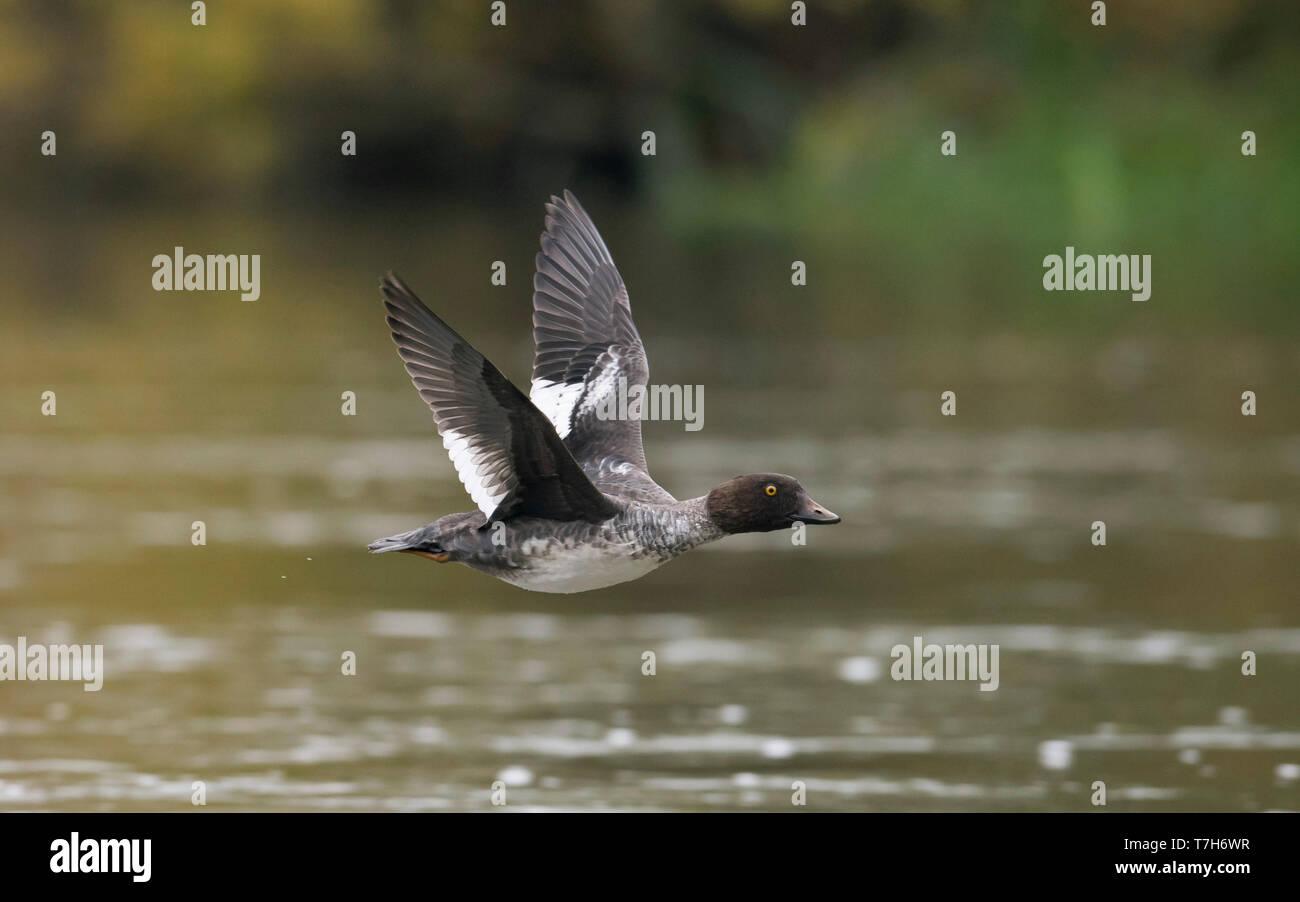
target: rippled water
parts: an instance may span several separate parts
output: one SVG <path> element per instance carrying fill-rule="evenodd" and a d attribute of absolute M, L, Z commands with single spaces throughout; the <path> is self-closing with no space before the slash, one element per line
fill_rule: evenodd
<path fill-rule="evenodd" d="M 1215 594 L 1216 563 L 1171 551 L 1174 530 L 1185 545 L 1219 542 L 1259 566 L 1287 551 L 1294 510 L 1151 490 L 1106 508 L 1141 539 L 1136 550 L 1091 547 L 1081 510 L 1119 462 L 1107 463 L 1108 448 L 1132 448 L 1138 478 L 1160 483 L 1171 460 L 1187 467 L 1192 453 L 1171 436 L 1026 434 L 955 439 L 907 433 L 820 444 L 803 479 L 839 506 L 845 526 L 809 532 L 810 545 L 794 549 L 783 534 L 738 538 L 682 558 L 640 582 L 577 597 L 524 594 L 462 569 L 364 555 L 364 541 L 419 517 L 384 510 L 385 498 L 422 479 L 439 489 L 433 512 L 456 503 L 456 489 L 425 441 L 123 439 L 74 442 L 27 436 L 3 439 L 10 527 L 25 515 L 43 526 L 16 543 L 30 558 L 6 557 L 3 641 L 103 643 L 107 678 L 98 694 L 67 683 L 0 683 L 0 800 L 6 808 L 188 808 L 194 780 L 205 782 L 209 806 L 245 809 L 486 809 L 494 780 L 505 780 L 511 807 L 688 809 L 787 808 L 797 780 L 816 809 L 1070 809 L 1085 806 L 1093 780 L 1105 780 L 1112 807 L 1266 809 L 1300 805 L 1300 723 L 1294 686 L 1300 673 L 1300 627 L 1270 625 L 1269 598 L 1294 584 Z M 889 649 L 918 635 L 933 643 L 1000 645 L 1000 688 L 986 693 L 970 682 L 895 682 Z M 187 542 L 204 487 L 250 471 L 254 502 L 204 510 L 212 539 L 201 549 Z M 799 458 L 798 443 L 714 440 L 706 459 Z M 667 449 L 665 470 L 689 485 L 708 482 L 687 454 Z M 1241 650 L 1258 653 L 1261 677 L 1238 676 Z M 125 480 L 138 509 L 121 510 L 108 493 Z M 1091 441 L 1087 475 L 1067 452 Z M 357 676 L 340 675 L 343 652 L 356 652 Z M 656 675 L 642 675 L 642 652 L 656 653 Z M 84 488 L 48 486 L 71 472 Z"/>
<path fill-rule="evenodd" d="M 1293 661 L 1300 649 L 1300 630 L 1215 635 L 1193 632 L 1136 632 L 1038 625 L 942 625 L 861 617 L 833 626 L 807 608 L 800 614 L 456 613 L 309 605 L 294 588 L 272 608 L 240 605 L 179 625 L 123 624 L 87 630 L 66 621 L 34 622 L 30 633 L 51 638 L 77 633 L 106 646 L 109 681 L 99 694 L 72 692 L 60 683 L 31 684 L 12 696 L 0 725 L 7 752 L 0 764 L 0 797 L 7 808 L 185 808 L 195 779 L 206 782 L 209 805 L 240 809 L 488 809 L 490 783 L 505 779 L 511 806 L 547 808 L 781 808 L 801 780 L 817 809 L 1076 808 L 1094 778 L 1107 781 L 1112 806 L 1196 808 L 1294 806 L 1300 743 L 1293 712 L 1223 686 L 1240 647 L 1254 648 L 1267 660 Z M 997 641 L 1003 648 L 1001 689 L 981 694 L 970 683 L 896 684 L 880 651 L 920 630 L 933 641 Z M 344 648 L 358 654 L 358 676 L 339 676 L 338 655 Z M 640 675 L 641 650 L 657 651 L 657 676 Z M 295 581 L 310 581 L 309 567 L 293 567 Z"/>
<path fill-rule="evenodd" d="M 0 808 L 190 810 L 194 781 L 205 782 L 209 809 L 490 810 L 492 782 L 505 781 L 511 809 L 789 809 L 796 781 L 815 810 L 1085 810 L 1099 780 L 1112 810 L 1300 808 L 1300 624 L 1296 549 L 1300 534 L 1300 436 L 1288 394 L 1299 360 L 1286 341 L 1182 342 L 1141 334 L 1111 338 L 1015 337 L 989 323 L 977 338 L 932 339 L 924 328 L 858 342 L 808 315 L 781 345 L 700 335 L 691 296 L 668 308 L 635 300 L 658 380 L 706 386 L 705 429 L 647 424 L 651 469 L 680 498 L 744 471 L 789 471 L 845 520 L 794 548 L 785 534 L 737 537 L 692 553 L 637 582 L 572 597 L 525 593 L 460 567 L 365 553 L 365 542 L 469 505 L 387 342 L 371 284 L 330 283 L 337 270 L 302 268 L 302 285 L 287 293 L 269 265 L 266 295 L 256 305 L 197 298 L 189 307 L 118 287 L 104 311 L 16 316 L 0 359 L 0 641 L 103 643 L 107 676 L 99 693 L 68 683 L 0 682 Z M 1000 686 L 892 680 L 890 649 L 919 635 L 927 642 L 1000 646 Z M 454 321 L 516 378 L 527 369 L 526 298 L 463 308 Z M 1236 410 L 1243 384 L 1259 388 L 1262 416 L 1247 421 Z M 939 391 L 959 391 L 959 417 L 938 416 Z M 58 416 L 39 416 L 43 390 L 58 390 Z M 357 391 L 358 416 L 339 416 L 341 391 Z M 1108 546 L 1090 544 L 1093 520 L 1107 522 Z M 1240 674 L 1242 651 L 1258 655 L 1258 676 Z M 190 544 L 192 521 L 207 523 L 207 546 Z M 339 672 L 346 651 L 356 653 L 357 675 Z M 656 653 L 656 675 L 642 675 L 643 652 Z M 518 331 L 499 322 L 523 303 Z"/>

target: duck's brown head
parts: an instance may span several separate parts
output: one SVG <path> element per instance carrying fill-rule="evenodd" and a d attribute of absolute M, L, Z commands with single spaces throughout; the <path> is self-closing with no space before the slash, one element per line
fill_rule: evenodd
<path fill-rule="evenodd" d="M 838 524 L 841 518 L 814 501 L 795 478 L 786 475 L 767 473 L 738 476 L 714 488 L 706 497 L 706 511 L 715 525 L 726 533 L 765 532 L 789 527 L 797 521 L 812 524 Z"/>

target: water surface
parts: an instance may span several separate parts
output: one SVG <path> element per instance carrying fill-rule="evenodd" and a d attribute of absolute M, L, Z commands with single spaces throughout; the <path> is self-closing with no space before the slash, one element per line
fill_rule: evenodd
<path fill-rule="evenodd" d="M 209 810 L 491 810 L 490 785 L 503 779 L 511 809 L 787 810 L 797 780 L 815 810 L 1084 810 L 1099 779 L 1112 809 L 1260 810 L 1300 806 L 1300 619 L 1296 612 L 1300 434 L 1283 386 L 1294 386 L 1297 357 L 1286 340 L 1247 335 L 1202 341 L 1138 327 L 1107 336 L 1026 332 L 989 316 L 943 331 L 922 311 L 878 333 L 869 319 L 841 319 L 853 260 L 830 261 L 806 303 L 709 280 L 712 255 L 632 243 L 623 266 L 657 381 L 705 386 L 705 429 L 646 425 L 652 471 L 681 498 L 743 471 L 789 471 L 845 520 L 795 548 L 784 533 L 734 538 L 691 554 L 634 583 L 570 597 L 526 593 L 458 567 L 364 552 L 367 541 L 469 506 L 427 417 L 387 342 L 372 276 L 397 263 L 412 284 L 519 382 L 529 365 L 527 289 L 489 290 L 475 259 L 429 264 L 430 235 L 409 239 L 410 260 L 383 259 L 402 242 L 340 233 L 270 235 L 262 301 L 150 293 L 145 263 L 119 270 L 173 230 L 149 223 L 132 230 L 71 226 L 91 253 L 84 268 L 53 278 L 78 304 L 42 299 L 35 276 L 8 300 L 0 402 L 0 641 L 103 643 L 108 674 L 98 694 L 69 683 L 0 683 L 0 807 L 23 810 L 190 810 L 193 781 L 205 782 Z M 999 645 L 1000 688 L 982 693 L 973 682 L 901 682 L 890 679 L 890 648 L 921 634 L 926 642 Z M 478 225 L 453 240 L 481 256 L 488 236 L 521 232 L 506 221 Z M 1264 416 L 1244 419 L 1237 410 L 1242 386 L 1258 390 Z M 959 416 L 939 417 L 939 393 L 958 391 Z M 20 280 L 32 261 L 10 248 L 5 270 Z M 57 391 L 58 416 L 40 417 L 40 393 Z M 341 392 L 357 392 L 358 416 L 340 416 Z M 1240 675 L 1242 651 L 1257 653 L 1259 676 Z M 192 521 L 206 522 L 207 546 L 190 544 Z M 1093 521 L 1107 522 L 1108 545 L 1090 543 Z M 357 675 L 340 674 L 343 653 L 356 653 Z M 657 674 L 642 675 L 643 652 L 656 653 Z"/>

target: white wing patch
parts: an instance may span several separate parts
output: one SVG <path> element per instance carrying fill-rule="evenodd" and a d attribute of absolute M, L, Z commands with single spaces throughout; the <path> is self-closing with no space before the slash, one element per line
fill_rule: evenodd
<path fill-rule="evenodd" d="M 562 382 L 536 381 L 531 386 L 530 399 L 534 405 L 548 417 L 561 439 L 566 438 L 571 430 L 573 421 L 573 410 L 583 392 L 584 383 L 567 384 Z"/>
<path fill-rule="evenodd" d="M 626 378 L 621 358 L 608 349 L 598 357 L 587 373 L 586 381 L 579 383 L 568 383 L 535 381 L 532 385 L 530 400 L 551 420 L 562 440 L 568 436 L 577 422 L 589 416 L 597 416 L 601 407 L 618 412 L 617 398 L 613 397 L 619 390 L 620 378 Z"/>
<path fill-rule="evenodd" d="M 495 486 L 490 483 L 492 473 L 481 471 L 475 459 L 475 450 L 468 439 L 458 432 L 448 429 L 443 436 L 443 446 L 447 451 L 460 480 L 476 505 L 489 519 L 510 492 L 509 480 L 499 481 Z"/>
<path fill-rule="evenodd" d="M 623 370 L 618 357 L 609 351 L 605 351 L 597 360 L 589 374 L 585 399 L 581 407 L 576 413 L 575 418 L 590 414 L 594 416 L 600 407 L 607 406 L 618 413 L 617 398 L 610 398 L 617 393 L 619 385 L 619 377 L 623 375 Z"/>

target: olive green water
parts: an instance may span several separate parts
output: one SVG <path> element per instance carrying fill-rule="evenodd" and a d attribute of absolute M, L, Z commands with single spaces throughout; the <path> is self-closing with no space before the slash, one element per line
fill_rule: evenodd
<path fill-rule="evenodd" d="M 852 252 L 821 261 L 808 288 L 790 288 L 787 264 L 743 245 L 686 249 L 659 224 L 610 213 L 600 220 L 628 283 L 656 382 L 704 385 L 704 429 L 647 423 L 647 453 L 659 481 L 683 498 L 745 470 L 788 471 L 845 520 L 795 547 L 784 533 L 734 538 L 690 554 L 637 582 L 570 597 L 527 593 L 458 567 L 364 552 L 367 541 L 470 506 L 385 333 L 374 281 L 390 265 L 520 385 L 530 365 L 528 276 L 538 223 L 506 216 L 345 226 L 329 216 L 292 225 L 165 218 L 13 228 L 3 255 L 8 294 L 0 370 L 0 642 L 102 643 L 107 673 L 99 693 L 68 682 L 0 682 L 0 808 L 22 810 L 190 810 L 194 781 L 204 781 L 209 810 L 491 810 L 490 785 L 505 781 L 510 809 L 789 809 L 796 780 L 815 810 L 1085 810 L 1100 779 L 1111 810 L 1296 808 L 1300 803 L 1300 616 L 1297 612 L 1300 464 L 1294 341 L 1261 329 L 1173 328 L 1164 318 L 1178 300 L 1159 283 L 1145 306 L 1116 295 L 1040 295 L 1067 323 L 1105 317 L 1109 329 L 1033 328 L 980 305 L 980 284 L 945 305 L 882 306 Z M 263 297 L 151 291 L 149 259 L 179 243 L 198 252 L 262 252 Z M 999 645 L 1000 686 L 891 680 L 891 647 L 920 635 L 926 642 Z M 503 256 L 512 267 L 506 288 L 488 286 L 488 261 Z M 1244 389 L 1258 392 L 1260 416 L 1240 416 Z M 939 416 L 943 390 L 958 392 L 958 416 Z M 41 417 L 41 392 L 56 392 L 57 416 Z M 356 392 L 357 416 L 340 415 L 342 392 Z M 1258 655 L 1258 676 L 1241 675 L 1244 650 Z M 1107 522 L 1107 546 L 1090 543 L 1095 520 Z M 206 522 L 207 545 L 190 544 L 194 520 Z M 351 651 L 357 675 L 342 675 L 340 657 Z M 641 673 L 645 651 L 656 654 L 656 675 Z"/>

